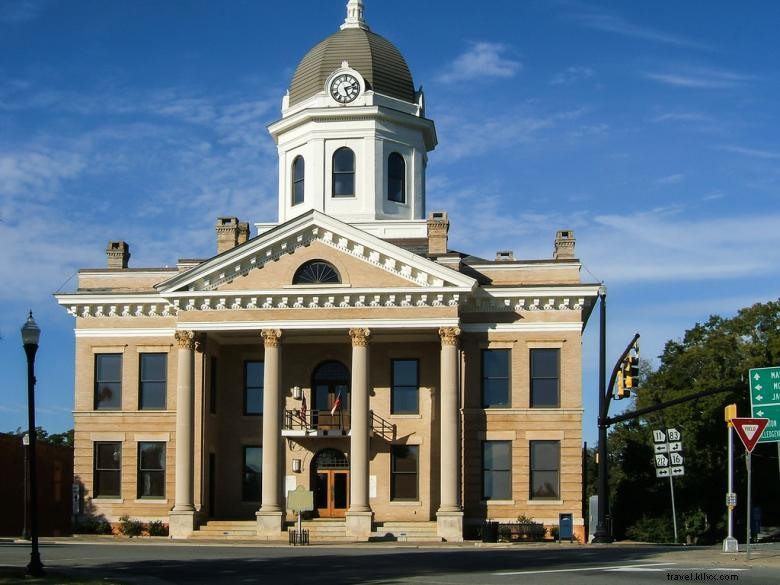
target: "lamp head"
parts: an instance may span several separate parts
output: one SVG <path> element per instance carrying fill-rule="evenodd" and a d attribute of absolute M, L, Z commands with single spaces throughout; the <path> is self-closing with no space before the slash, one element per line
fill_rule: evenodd
<path fill-rule="evenodd" d="M 33 318 L 31 310 L 30 312 L 27 321 L 21 329 L 21 333 L 23 342 L 23 345 L 38 345 L 41 331 Z"/>

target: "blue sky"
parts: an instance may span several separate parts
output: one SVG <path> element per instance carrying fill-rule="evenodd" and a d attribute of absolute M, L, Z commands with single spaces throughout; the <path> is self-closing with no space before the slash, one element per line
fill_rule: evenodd
<path fill-rule="evenodd" d="M 491 259 L 499 249 L 512 249 L 519 258 L 550 258 L 556 229 L 574 229 L 585 282 L 604 281 L 608 288 L 608 350 L 615 358 L 637 330 L 642 334 L 642 357 L 655 358 L 666 343 L 711 314 L 731 315 L 742 306 L 778 298 L 780 274 L 780 161 L 779 2 L 756 1 L 745 4 L 710 0 L 678 2 L 562 1 L 423 2 L 366 0 L 366 19 L 373 30 L 393 41 L 407 59 L 416 84 L 425 87 L 427 114 L 436 122 L 440 145 L 429 155 L 428 209 L 450 212 L 452 247 Z M 0 4 L 0 219 L 1 337 L 0 432 L 26 425 L 26 371 L 19 330 L 30 307 L 43 330 L 38 358 L 37 421 L 53 433 L 72 427 L 73 321 L 50 294 L 72 288 L 78 267 L 104 267 L 106 242 L 122 238 L 131 244 L 131 266 L 165 266 L 183 257 L 206 257 L 214 253 L 214 218 L 233 214 L 250 222 L 276 220 L 276 150 L 264 127 L 279 117 L 281 100 L 297 63 L 312 45 L 338 29 L 344 18 L 345 0 L 303 0 L 295 2 L 205 1 L 3 0 Z M 594 444 L 598 318 L 593 318 L 585 338 L 585 439 Z"/>

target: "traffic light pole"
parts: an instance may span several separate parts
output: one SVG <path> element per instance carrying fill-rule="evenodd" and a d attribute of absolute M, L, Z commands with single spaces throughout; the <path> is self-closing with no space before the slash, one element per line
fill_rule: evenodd
<path fill-rule="evenodd" d="M 612 539 L 606 524 L 606 518 L 608 506 L 608 476 L 607 453 L 607 421 L 609 398 L 606 394 L 606 287 L 601 286 L 599 290 L 600 306 L 600 331 L 599 354 L 599 383 L 598 448 L 598 498 L 597 502 L 598 512 L 597 526 L 594 535 L 593 543 L 611 543 Z"/>
<path fill-rule="evenodd" d="M 601 286 L 599 290 L 600 306 L 600 338 L 599 361 L 599 406 L 598 427 L 599 431 L 598 452 L 598 519 L 593 541 L 595 543 L 612 543 L 613 539 L 607 525 L 607 516 L 609 505 L 607 434 L 608 428 L 615 421 L 609 418 L 609 407 L 612 397 L 612 389 L 621 366 L 641 336 L 637 333 L 618 359 L 613 369 L 608 384 L 606 378 L 606 287 Z"/>

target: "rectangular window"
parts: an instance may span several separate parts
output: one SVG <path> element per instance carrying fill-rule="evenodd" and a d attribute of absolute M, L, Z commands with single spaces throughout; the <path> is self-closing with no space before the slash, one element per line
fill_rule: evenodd
<path fill-rule="evenodd" d="M 415 445 L 391 445 L 391 479 L 390 494 L 391 500 L 409 500 L 416 501 L 419 499 L 418 492 L 418 476 L 419 446 Z"/>
<path fill-rule="evenodd" d="M 210 359 L 210 394 L 209 396 L 210 414 L 216 414 L 217 410 L 217 358 L 212 356 Z"/>
<path fill-rule="evenodd" d="M 139 442 L 138 447 L 138 498 L 165 498 L 165 493 L 166 442 Z"/>
<path fill-rule="evenodd" d="M 512 472 L 512 441 L 483 441 L 482 448 L 483 500 L 511 500 L 512 494 L 511 476 Z"/>
<path fill-rule="evenodd" d="M 530 441 L 530 463 L 531 467 L 530 488 L 530 499 L 547 499 L 560 500 L 560 441 Z"/>
<path fill-rule="evenodd" d="M 248 502 L 258 502 L 261 500 L 262 460 L 262 447 L 243 446 L 243 466 L 242 489 L 242 500 Z"/>
<path fill-rule="evenodd" d="M 419 414 L 419 393 L 418 360 L 414 359 L 395 359 L 391 361 L 391 374 L 392 378 L 391 395 L 391 414 Z"/>
<path fill-rule="evenodd" d="M 245 361 L 244 392 L 244 415 L 261 415 L 263 410 L 264 363 L 259 361 Z"/>
<path fill-rule="evenodd" d="M 556 348 L 547 348 L 543 349 L 530 349 L 531 408 L 557 408 L 560 404 L 559 379 L 560 375 L 560 350 Z"/>
<path fill-rule="evenodd" d="M 95 409 L 117 410 L 121 408 L 122 354 L 95 354 L 94 393 L 94 397 Z"/>
<path fill-rule="evenodd" d="M 139 409 L 165 409 L 167 402 L 166 398 L 167 392 L 167 354 L 163 353 L 141 353 L 140 358 L 139 395 Z"/>
<path fill-rule="evenodd" d="M 509 367 L 511 354 L 509 349 L 483 349 L 482 354 L 482 408 L 505 407 L 510 407 L 510 388 Z"/>
<path fill-rule="evenodd" d="M 93 497 L 98 498 L 117 498 L 121 497 L 121 442 L 95 442 L 94 447 Z"/>

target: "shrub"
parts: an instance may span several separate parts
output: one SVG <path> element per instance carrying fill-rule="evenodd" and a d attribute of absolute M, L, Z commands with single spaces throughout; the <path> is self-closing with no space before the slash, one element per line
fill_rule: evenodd
<path fill-rule="evenodd" d="M 159 521 L 153 521 L 148 524 L 148 530 L 149 536 L 168 536 L 168 528 L 163 522 L 158 520 Z"/>
<path fill-rule="evenodd" d="M 673 542 L 673 537 L 672 522 L 670 518 L 664 517 L 652 517 L 644 516 L 627 530 L 627 535 L 631 538 L 638 541 L 659 543 L 664 542 Z"/>
<path fill-rule="evenodd" d="M 120 516 L 120 531 L 122 534 L 131 538 L 134 536 L 140 536 L 143 532 L 143 523 L 137 520 L 133 520 L 127 515 Z"/>
<path fill-rule="evenodd" d="M 85 516 L 78 519 L 77 520 L 74 526 L 74 533 L 79 534 L 96 534 L 101 535 L 112 534 L 113 532 L 111 525 L 102 516 L 98 517 L 92 516 Z"/>
<path fill-rule="evenodd" d="M 559 538 L 559 526 L 555 525 L 553 525 L 548 529 L 550 536 L 552 539 L 557 541 Z"/>

